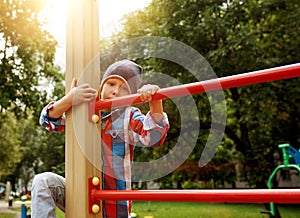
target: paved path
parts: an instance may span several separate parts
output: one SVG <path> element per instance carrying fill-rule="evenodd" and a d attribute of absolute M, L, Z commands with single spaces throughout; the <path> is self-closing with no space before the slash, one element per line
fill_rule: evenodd
<path fill-rule="evenodd" d="M 13 218 L 21 218 L 21 213 L 17 211 L 13 210 L 12 209 L 8 207 L 8 202 L 7 202 L 3 200 L 1 200 L 0 203 L 0 218 L 1 218 L 1 213 L 8 213 L 15 214 L 15 217 Z M 20 205 L 16 204 L 13 204 L 12 207 L 18 207 L 19 209 Z"/>

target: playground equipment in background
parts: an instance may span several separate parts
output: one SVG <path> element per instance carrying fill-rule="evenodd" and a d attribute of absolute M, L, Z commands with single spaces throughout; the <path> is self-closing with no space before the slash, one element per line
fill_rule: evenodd
<path fill-rule="evenodd" d="M 270 176 L 268 180 L 268 184 L 267 184 L 269 189 L 272 189 L 273 180 L 279 170 L 284 169 L 296 169 L 298 172 L 298 182 L 300 185 L 300 152 L 289 144 L 279 144 L 278 147 L 282 150 L 283 158 L 283 164 L 277 166 L 274 170 Z M 276 208 L 274 202 L 270 202 L 270 210 L 266 211 L 262 211 L 262 213 L 269 213 L 271 218 L 279 218 L 280 216 L 279 212 Z"/>
<path fill-rule="evenodd" d="M 27 200 L 27 196 L 25 195 L 23 196 L 22 196 L 20 201 L 15 201 L 16 204 L 20 204 L 21 206 L 21 218 L 27 218 L 27 206 L 31 204 L 31 201 L 29 200 Z"/>

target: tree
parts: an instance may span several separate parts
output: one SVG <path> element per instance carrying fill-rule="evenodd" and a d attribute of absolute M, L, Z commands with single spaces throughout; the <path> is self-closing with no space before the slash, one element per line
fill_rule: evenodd
<path fill-rule="evenodd" d="M 0 108 L 1 112 L 8 110 L 13 110 L 18 117 L 24 115 L 24 111 L 28 108 L 35 109 L 40 108 L 39 103 L 45 101 L 47 91 L 43 91 L 38 88 L 42 78 L 47 78 L 51 80 L 57 81 L 58 68 L 54 64 L 55 47 L 57 43 L 50 33 L 43 29 L 43 22 L 39 13 L 43 7 L 43 1 L 39 0 L 11 0 L 13 1 L 2 0 L 0 3 L 0 18 L 1 22 L 0 27 L 0 38 L 1 42 L 0 47 L 0 87 L 2 91 L 0 102 Z M 16 104 L 16 108 L 11 106 Z"/>
<path fill-rule="evenodd" d="M 10 113 L 5 116 L 1 115 L 1 119 L 2 123 L 1 124 L 0 139 L 1 143 L 0 150 L 0 174 L 3 175 L 7 175 L 12 173 L 15 168 L 17 164 L 21 159 L 21 144 L 20 140 L 22 133 L 22 128 L 20 132 L 19 127 L 17 121 L 12 113 Z"/>
<path fill-rule="evenodd" d="M 43 25 L 47 22 L 40 13 L 44 6 L 44 1 L 40 0 L 0 0 L 0 87 L 1 91 L 0 108 L 1 113 L 0 130 L 0 153 L 1 159 L 0 164 L 1 170 L 0 174 L 6 176 L 14 183 L 17 178 L 21 178 L 27 183 L 35 173 L 48 170 L 64 174 L 64 135 L 56 135 L 52 134 L 46 135 L 46 131 L 41 128 L 38 124 L 38 119 L 41 109 L 48 102 L 50 97 L 55 100 L 64 94 L 63 77 L 59 67 L 54 64 L 54 56 L 56 49 L 57 42 L 50 33 L 45 30 Z M 50 93 L 48 87 L 43 87 L 43 84 L 46 80 L 55 87 Z M 60 168 L 53 168 L 57 166 Z"/>

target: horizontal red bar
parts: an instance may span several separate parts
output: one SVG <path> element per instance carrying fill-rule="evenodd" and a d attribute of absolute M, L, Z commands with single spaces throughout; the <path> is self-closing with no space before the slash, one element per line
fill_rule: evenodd
<path fill-rule="evenodd" d="M 189 95 L 192 94 L 215 91 L 230 88 L 244 86 L 285 79 L 299 77 L 300 75 L 300 64 L 293 64 L 290 65 L 262 70 L 231 76 L 220 78 L 199 82 L 182 85 L 175 86 L 167 88 L 160 89 L 154 96 L 153 94 L 152 100 L 155 100 L 171 98 Z M 95 101 L 95 109 L 99 110 L 107 108 L 115 108 L 129 105 L 134 104 L 143 103 L 137 94 L 121 97 L 111 100 Z"/>
<path fill-rule="evenodd" d="M 226 190 L 140 190 L 118 191 L 106 191 L 94 190 L 91 194 L 95 199 L 100 200 L 124 200 L 147 201 L 156 201 L 179 202 L 220 202 L 243 203 L 264 203 L 268 202 L 281 203 L 300 203 L 300 189 L 237 189 L 231 190 Z"/>

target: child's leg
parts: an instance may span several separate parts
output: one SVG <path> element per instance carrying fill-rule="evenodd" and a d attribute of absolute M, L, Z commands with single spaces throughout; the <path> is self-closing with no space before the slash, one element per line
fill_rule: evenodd
<path fill-rule="evenodd" d="M 56 218 L 55 208 L 57 205 L 63 212 L 65 209 L 65 178 L 54 173 L 46 172 L 47 173 L 42 173 L 35 176 L 33 182 L 31 192 L 32 199 L 31 202 L 31 218 Z"/>

